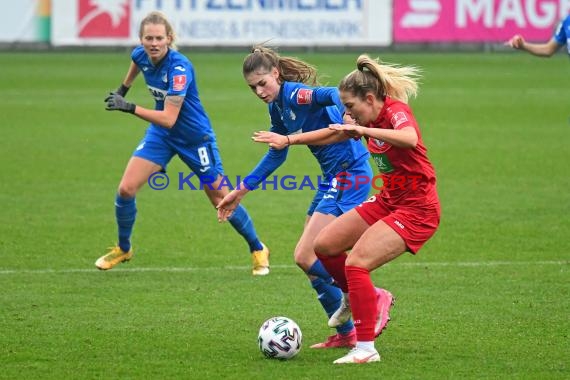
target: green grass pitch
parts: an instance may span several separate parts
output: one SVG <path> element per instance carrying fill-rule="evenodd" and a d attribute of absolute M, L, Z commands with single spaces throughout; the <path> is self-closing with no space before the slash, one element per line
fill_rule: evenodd
<path fill-rule="evenodd" d="M 397 299 L 388 328 L 376 342 L 383 361 L 363 366 L 333 366 L 332 361 L 346 353 L 342 350 L 313 351 L 307 347 L 332 333 L 304 275 L 293 263 L 292 255 L 313 192 L 272 190 L 250 193 L 244 202 L 253 217 L 260 236 L 272 249 L 272 273 L 264 278 L 252 278 L 247 247 L 228 224 L 218 225 L 215 213 L 202 192 L 172 188 L 158 192 L 146 187 L 137 198 L 139 212 L 133 240 L 135 259 L 108 272 L 97 272 L 93 262 L 115 242 L 114 194 L 126 162 L 143 134 L 147 123 L 128 114 L 105 112 L 103 100 L 108 92 L 118 86 L 129 64 L 129 53 L 0 53 L 1 119 L 0 230 L 0 379 L 452 379 L 570 379 L 570 148 L 570 61 L 562 54 L 547 60 L 516 53 L 387 53 L 366 51 L 387 61 L 421 66 L 424 75 L 419 97 L 411 102 L 437 173 L 442 209 L 441 228 L 416 258 L 408 254 L 372 274 L 376 283 L 392 291 Z M 216 130 L 227 175 L 246 175 L 267 148 L 250 141 L 251 132 L 269 127 L 265 106 L 251 94 L 240 75 L 244 54 L 186 53 L 196 66 L 201 97 Z M 305 346 L 294 360 L 283 362 L 265 359 L 256 347 L 257 330 L 265 319 L 279 314 L 293 318 L 302 328 Z M 354 67 L 357 53 L 297 53 L 317 66 L 331 86 Z M 294 147 L 277 175 L 318 175 L 318 166 L 305 147 Z M 128 97 L 143 106 L 153 104 L 140 77 Z M 169 167 L 169 173 L 189 172 L 176 157 Z"/>

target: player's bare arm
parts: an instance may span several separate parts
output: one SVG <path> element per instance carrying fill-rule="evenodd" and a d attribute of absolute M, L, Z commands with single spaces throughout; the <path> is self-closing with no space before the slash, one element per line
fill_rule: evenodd
<path fill-rule="evenodd" d="M 265 131 L 258 131 L 253 133 L 252 139 L 254 142 L 265 143 L 269 145 L 269 147 L 279 150 L 286 148 L 289 144 L 290 140 L 289 136 L 282 135 L 277 133 Z"/>
<path fill-rule="evenodd" d="M 512 48 L 529 52 L 530 54 L 541 57 L 550 57 L 562 46 L 553 38 L 547 42 L 543 43 L 532 43 L 526 42 L 522 35 L 517 34 L 504 44 Z"/>
<path fill-rule="evenodd" d="M 172 128 L 176 122 L 185 97 L 181 96 L 167 96 L 164 103 L 164 110 L 152 110 L 137 105 L 134 114 L 140 118 L 149 122 L 168 128 Z"/>
<path fill-rule="evenodd" d="M 273 132 L 261 131 L 255 132 L 252 138 L 254 142 L 267 143 L 271 147 L 280 150 L 290 145 L 325 145 L 340 142 L 346 140 L 351 137 L 345 133 L 324 128 L 318 130 L 285 136 Z"/>
<path fill-rule="evenodd" d="M 396 130 L 391 129 L 369 128 L 358 126 L 344 125 L 339 127 L 342 129 L 346 129 L 359 128 L 363 135 L 372 138 L 378 139 L 386 142 L 394 146 L 402 148 L 415 148 L 418 141 L 418 136 L 416 130 L 412 127 L 406 127 Z"/>
<path fill-rule="evenodd" d="M 134 81 L 138 75 L 140 71 L 137 66 L 134 62 L 131 62 L 127 73 L 122 83 L 125 86 L 129 88 L 131 87 Z"/>

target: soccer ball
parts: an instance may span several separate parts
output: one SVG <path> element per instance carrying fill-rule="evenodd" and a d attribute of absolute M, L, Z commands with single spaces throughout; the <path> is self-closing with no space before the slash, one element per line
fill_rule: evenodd
<path fill-rule="evenodd" d="M 298 325 L 290 318 L 281 316 L 268 319 L 262 325 L 259 331 L 258 339 L 259 349 L 267 358 L 283 359 L 289 359 L 298 354 L 301 349 L 302 341 L 302 332 Z"/>

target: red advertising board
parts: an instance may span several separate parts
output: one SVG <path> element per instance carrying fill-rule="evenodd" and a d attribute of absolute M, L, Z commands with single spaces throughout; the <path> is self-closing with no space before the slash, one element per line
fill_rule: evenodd
<path fill-rule="evenodd" d="M 523 34 L 527 40 L 548 40 L 554 33 L 554 29 L 560 20 L 570 13 L 570 0 L 394 0 L 394 42 L 500 42 L 506 40 L 516 33 Z"/>
<path fill-rule="evenodd" d="M 78 0 L 77 25 L 78 37 L 83 38 L 112 38 L 121 37 L 128 38 L 130 34 L 131 0 L 117 0 L 113 1 L 97 0 Z"/>

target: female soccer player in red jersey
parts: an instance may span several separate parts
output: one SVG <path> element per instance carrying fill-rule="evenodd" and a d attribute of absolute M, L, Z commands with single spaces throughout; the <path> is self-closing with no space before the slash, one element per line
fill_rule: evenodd
<path fill-rule="evenodd" d="M 328 130 L 320 130 L 290 136 L 290 144 L 324 144 L 349 138 L 365 137 L 368 141 L 368 147 L 377 164 L 384 183 L 381 191 L 354 209 L 340 216 L 323 229 L 315 239 L 315 251 L 325 267 L 343 290 L 349 294 L 350 307 L 357 333 L 357 345 L 346 355 L 336 360 L 335 364 L 376 362 L 380 360 L 380 356 L 374 345 L 376 323 L 381 322 L 390 300 L 378 308 L 375 287 L 371 281 L 370 272 L 393 260 L 405 252 L 416 253 L 435 232 L 440 222 L 440 206 L 436 188 L 436 178 L 434 169 L 427 156 L 418 125 L 407 102 L 409 97 L 417 94 L 419 73 L 417 68 L 380 63 L 364 54 L 357 58 L 357 69 L 347 75 L 341 82 L 339 86 L 341 100 L 348 114 L 355 120 L 357 124 L 331 124 Z M 254 136 L 256 141 L 270 143 L 276 136 L 261 131 Z M 341 318 L 351 314 L 342 312 L 335 316 Z"/>

